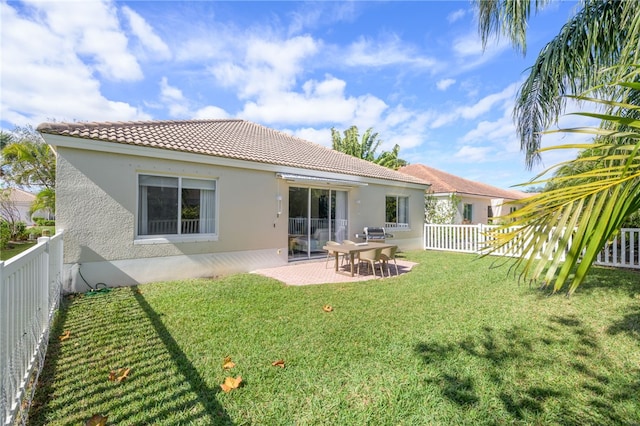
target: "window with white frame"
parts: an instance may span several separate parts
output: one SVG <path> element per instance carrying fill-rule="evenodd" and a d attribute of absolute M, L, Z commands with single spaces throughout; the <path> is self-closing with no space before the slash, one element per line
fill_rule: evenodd
<path fill-rule="evenodd" d="M 211 234 L 215 234 L 216 190 L 216 180 L 210 180 L 151 175 L 140 174 L 138 182 L 139 188 L 138 213 L 138 236 Z"/>
<path fill-rule="evenodd" d="M 401 196 L 386 196 L 385 211 L 386 212 L 385 223 L 386 228 L 409 228 L 409 197 Z"/>

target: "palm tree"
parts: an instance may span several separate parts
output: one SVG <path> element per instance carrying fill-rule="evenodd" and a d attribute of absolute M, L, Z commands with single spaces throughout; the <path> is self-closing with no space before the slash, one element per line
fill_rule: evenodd
<path fill-rule="evenodd" d="M 557 187 L 524 200 L 524 207 L 505 217 L 512 222 L 491 233 L 490 251 L 500 248 L 513 247 L 513 254 L 519 254 L 516 263 L 524 266 L 524 274 L 537 282 L 544 274 L 542 286 L 553 284 L 554 293 L 569 284 L 568 295 L 581 284 L 597 255 L 628 219 L 640 209 L 640 119 L 629 119 L 630 115 L 640 112 L 640 104 L 629 103 L 625 97 L 621 103 L 582 96 L 582 100 L 613 107 L 614 111 L 609 114 L 581 114 L 599 118 L 604 122 L 600 128 L 582 129 L 565 129 L 559 131 L 589 133 L 595 136 L 593 144 L 551 147 L 547 150 L 572 148 L 589 149 L 595 155 L 579 157 L 568 163 L 575 171 L 568 175 L 556 174 L 550 181 L 560 183 Z M 640 91 L 640 82 L 620 82 L 617 90 Z M 580 170 L 581 163 L 589 165 Z"/>
<path fill-rule="evenodd" d="M 549 190 L 524 200 L 525 206 L 505 218 L 512 222 L 490 233 L 489 252 L 510 247 L 513 254 L 519 254 L 516 263 L 524 267 L 524 275 L 536 281 L 543 277 L 542 286 L 553 285 L 554 293 L 568 284 L 568 294 L 572 294 L 583 281 L 598 253 L 618 230 L 640 207 L 640 86 L 637 69 L 640 41 L 640 10 L 635 2 L 585 0 L 582 8 L 541 52 L 519 92 L 513 114 L 529 167 L 539 160 L 541 135 L 563 112 L 567 99 L 575 99 L 606 107 L 604 114 L 584 113 L 580 114 L 602 120 L 599 129 L 566 129 L 562 131 L 594 134 L 594 142 L 590 144 L 546 148 L 551 149 L 577 148 L 583 150 L 579 158 L 551 168 L 557 173 L 549 179 L 536 179 L 532 184 L 546 183 Z M 514 0 L 492 1 L 477 1 L 480 20 L 479 27 L 484 43 L 493 32 L 503 31 L 519 50 L 526 51 L 525 24 L 531 12 L 531 2 Z M 537 9 L 547 4 L 547 0 L 535 2 Z M 611 80 L 618 84 L 603 84 Z"/>
<path fill-rule="evenodd" d="M 408 163 L 398 157 L 400 147 L 396 144 L 392 151 L 384 151 L 376 158 L 376 152 L 382 142 L 378 137 L 378 132 L 374 133 L 372 128 L 367 129 L 361 138 L 357 126 L 352 126 L 343 132 L 344 136 L 343 138 L 339 131 L 334 128 L 331 129 L 332 135 L 332 148 L 337 151 L 387 167 L 396 170 Z"/>
<path fill-rule="evenodd" d="M 531 167 L 540 160 L 539 152 L 541 133 L 555 123 L 565 107 L 568 95 L 579 95 L 597 87 L 593 95 L 607 99 L 620 99 L 620 86 L 601 84 L 618 80 L 630 70 L 625 67 L 618 67 L 619 64 L 637 64 L 640 57 L 640 9 L 635 1 L 584 0 L 581 8 L 562 28 L 559 34 L 542 49 L 519 91 L 513 115 L 520 138 L 522 150 L 526 153 L 526 166 Z M 485 46 L 491 35 L 504 33 L 516 48 L 526 54 L 526 23 L 532 12 L 544 8 L 551 0 L 476 0 L 479 19 L 479 30 Z"/>

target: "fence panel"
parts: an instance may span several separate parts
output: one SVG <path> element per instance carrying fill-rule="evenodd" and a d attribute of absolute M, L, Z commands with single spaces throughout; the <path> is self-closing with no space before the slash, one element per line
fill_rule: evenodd
<path fill-rule="evenodd" d="M 35 383 L 44 363 L 51 322 L 59 304 L 62 285 L 63 251 L 63 233 L 59 232 L 52 238 L 45 237 L 38 240 L 37 245 L 5 262 L 0 262 L 0 366 L 1 370 L 0 399 L 0 412 L 2 416 L 2 425 L 12 425 L 18 417 L 24 425 L 35 387 L 29 386 L 30 382 Z"/>
<path fill-rule="evenodd" d="M 447 225 L 425 224 L 425 239 L 424 248 L 429 249 L 482 254 L 486 231 L 497 227 L 483 224 L 473 225 Z M 595 260 L 595 265 L 640 269 L 640 229 L 632 228 L 622 228 L 613 240 L 604 247 Z M 521 256 L 521 248 L 511 243 L 491 253 L 500 256 Z M 572 245 L 570 240 L 562 255 L 567 254 L 568 248 Z M 512 229 L 506 229 L 502 232 L 508 232 Z"/>
<path fill-rule="evenodd" d="M 640 229 L 634 228 L 622 228 L 611 242 L 607 244 L 604 248 L 598 255 L 595 264 L 599 265 L 619 267 L 627 268 L 640 269 Z"/>

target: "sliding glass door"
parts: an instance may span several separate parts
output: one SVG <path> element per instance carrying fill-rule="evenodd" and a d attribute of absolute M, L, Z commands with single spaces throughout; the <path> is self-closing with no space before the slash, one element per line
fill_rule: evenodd
<path fill-rule="evenodd" d="M 347 237 L 348 227 L 347 192 L 328 189 L 297 187 L 290 187 L 289 192 L 289 259 L 298 259 L 318 257 L 326 255 L 322 247 L 330 240 L 340 242 Z"/>

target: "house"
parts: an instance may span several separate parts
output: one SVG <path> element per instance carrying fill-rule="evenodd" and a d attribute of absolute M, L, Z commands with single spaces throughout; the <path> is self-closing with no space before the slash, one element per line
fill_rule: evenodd
<path fill-rule="evenodd" d="M 476 224 L 490 224 L 499 216 L 508 214 L 517 208 L 518 204 L 511 204 L 505 205 L 505 203 L 520 200 L 532 195 L 521 191 L 501 189 L 490 185 L 462 178 L 422 164 L 412 164 L 399 168 L 400 172 L 422 179 L 431 183 L 429 194 L 436 199 L 441 208 L 451 203 L 452 198 L 455 203 L 452 223 L 459 224 L 463 223 Z"/>
<path fill-rule="evenodd" d="M 10 221 L 23 222 L 28 226 L 34 225 L 30 211 L 32 205 L 36 198 L 36 195 L 18 188 L 8 188 L 6 189 L 0 189 L 3 193 L 3 205 L 0 211 L 2 217 Z M 32 216 L 38 216 L 37 212 Z"/>
<path fill-rule="evenodd" d="M 327 240 L 355 239 L 365 226 L 385 226 L 400 249 L 418 249 L 423 246 L 424 194 L 429 185 L 424 181 L 248 121 L 227 119 L 212 120 L 82 123 L 44 123 L 37 127 L 47 143 L 54 147 L 57 157 L 56 196 L 56 227 L 64 230 L 65 290 L 82 291 L 99 283 L 115 286 L 174 279 L 217 276 L 286 264 L 291 261 L 326 256 L 323 246 Z"/>

